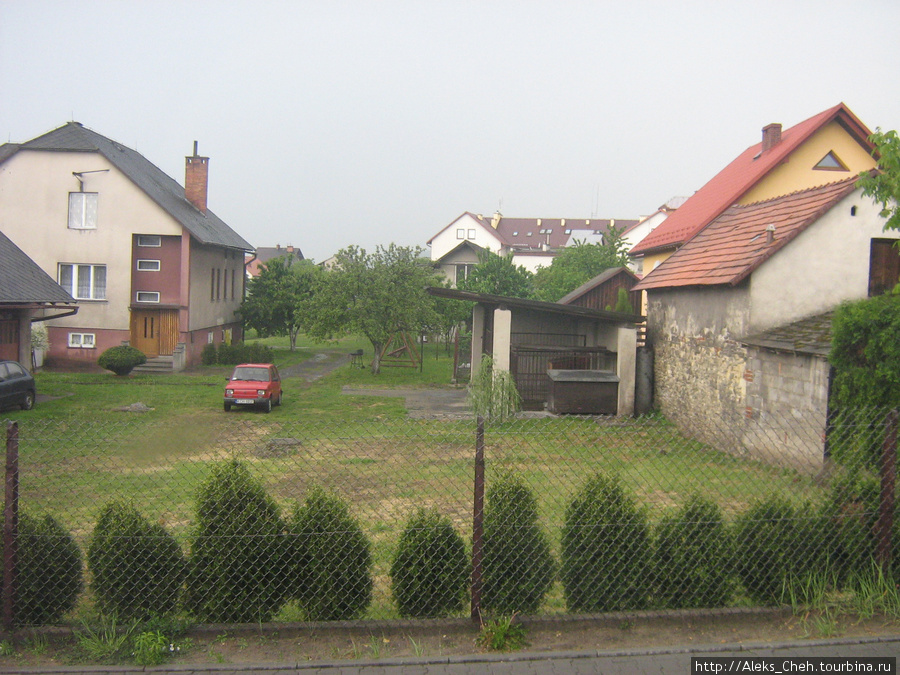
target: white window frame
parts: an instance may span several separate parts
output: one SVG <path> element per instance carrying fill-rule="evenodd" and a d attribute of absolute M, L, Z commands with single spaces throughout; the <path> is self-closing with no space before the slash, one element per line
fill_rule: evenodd
<path fill-rule="evenodd" d="M 459 227 L 456 231 L 456 238 L 459 240 L 465 239 L 465 229 Z"/>
<path fill-rule="evenodd" d="M 68 348 L 75 348 L 92 349 L 96 348 L 96 337 L 94 333 L 73 333 L 68 333 Z"/>
<path fill-rule="evenodd" d="M 137 247 L 152 247 L 156 248 L 161 247 L 161 235 L 137 235 Z M 149 241 L 156 242 L 154 243 L 146 243 Z"/>
<path fill-rule="evenodd" d="M 97 229 L 99 195 L 95 192 L 70 192 L 68 198 L 68 228 L 75 230 L 93 230 Z"/>
<path fill-rule="evenodd" d="M 77 300 L 107 300 L 107 265 L 77 263 L 58 263 L 58 283 Z M 82 274 L 88 274 L 88 285 L 89 289 L 87 295 L 79 294 L 80 280 Z M 69 279 L 65 281 L 63 272 L 64 268 L 70 268 Z M 103 270 L 102 289 L 99 285 L 99 270 Z"/>
<path fill-rule="evenodd" d="M 158 272 L 161 268 L 161 264 L 160 260 L 146 259 L 138 259 L 136 263 L 136 269 L 139 271 L 145 271 Z"/>
<path fill-rule="evenodd" d="M 469 229 L 467 233 L 467 239 L 472 240 L 476 239 L 476 230 L 474 229 Z"/>
<path fill-rule="evenodd" d="M 135 301 L 139 303 L 154 303 L 158 304 L 160 301 L 160 293 L 151 291 L 137 291 L 135 297 Z M 151 299 L 148 299 L 148 295 Z"/>

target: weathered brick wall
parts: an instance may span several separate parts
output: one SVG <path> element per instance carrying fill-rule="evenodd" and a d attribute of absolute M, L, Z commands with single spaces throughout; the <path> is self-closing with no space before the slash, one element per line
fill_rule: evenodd
<path fill-rule="evenodd" d="M 744 442 L 755 455 L 777 455 L 790 464 L 817 470 L 822 465 L 827 409 L 829 363 L 824 357 L 784 353 L 749 346 L 745 378 L 747 382 L 747 426 L 744 433 Z"/>

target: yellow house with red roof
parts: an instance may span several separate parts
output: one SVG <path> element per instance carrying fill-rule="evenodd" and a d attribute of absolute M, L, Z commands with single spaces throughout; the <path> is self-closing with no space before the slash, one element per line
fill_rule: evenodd
<path fill-rule="evenodd" d="M 782 133 L 776 124 L 763 129 L 763 142 L 748 149 L 708 183 L 634 249 L 646 256 L 658 256 L 658 265 L 634 288 L 647 294 L 647 339 L 654 352 L 655 402 L 669 419 L 690 435 L 725 451 L 813 471 L 821 469 L 828 450 L 827 425 L 831 375 L 829 363 L 831 312 L 840 303 L 886 292 L 900 281 L 899 233 L 885 230 L 880 206 L 855 186 L 860 171 L 876 169 L 867 129 L 842 103 Z"/>
<path fill-rule="evenodd" d="M 871 132 L 845 104 L 841 103 L 785 130 L 778 124 L 769 124 L 763 128 L 761 142 L 748 148 L 687 200 L 658 227 L 631 250 L 631 257 L 643 258 L 643 272 L 648 275 L 662 262 L 733 204 L 747 204 L 836 181 L 877 167 L 872 154 L 874 147 L 868 139 Z"/>

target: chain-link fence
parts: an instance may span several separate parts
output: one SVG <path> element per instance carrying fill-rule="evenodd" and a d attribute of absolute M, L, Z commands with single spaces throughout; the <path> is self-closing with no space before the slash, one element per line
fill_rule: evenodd
<path fill-rule="evenodd" d="M 771 604 L 790 601 L 815 585 L 849 589 L 863 576 L 885 571 L 900 579 L 897 518 L 893 521 L 897 415 L 890 411 L 857 411 L 832 418 L 826 428 L 806 429 L 792 416 L 770 421 L 771 437 L 759 443 L 765 427 L 752 420 L 753 452 L 742 452 L 747 438 L 723 438 L 720 447 L 695 440 L 658 415 L 639 418 L 529 417 L 479 427 L 474 420 L 446 419 L 287 425 L 264 415 L 221 416 L 183 426 L 133 415 L 126 422 L 83 425 L 36 420 L 7 426 L 7 470 L 4 530 L 4 620 L 22 625 L 76 621 L 102 614 L 134 619 L 171 614 L 202 622 L 312 621 L 360 618 L 395 620 L 411 617 L 573 613 Z M 800 467 L 795 455 L 781 456 L 786 431 L 816 441 L 823 452 Z"/>

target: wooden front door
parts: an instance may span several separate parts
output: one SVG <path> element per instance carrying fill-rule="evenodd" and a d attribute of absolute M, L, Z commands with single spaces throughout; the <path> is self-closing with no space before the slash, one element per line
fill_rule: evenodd
<path fill-rule="evenodd" d="M 141 351 L 148 357 L 155 357 L 160 355 L 160 310 L 133 310 L 132 315 L 131 338 L 131 345 Z"/>
<path fill-rule="evenodd" d="M 173 354 L 179 338 L 179 315 L 178 310 L 163 309 L 159 310 L 145 309 L 134 309 L 131 315 L 131 345 L 144 353 L 147 357 L 168 356 Z"/>

